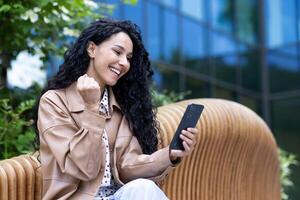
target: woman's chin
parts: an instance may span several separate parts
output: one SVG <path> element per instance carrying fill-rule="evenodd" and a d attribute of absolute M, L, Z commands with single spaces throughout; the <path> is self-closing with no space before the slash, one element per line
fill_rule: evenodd
<path fill-rule="evenodd" d="M 107 87 L 108 86 L 112 86 L 116 85 L 118 80 L 109 80 L 107 81 L 106 82 Z"/>

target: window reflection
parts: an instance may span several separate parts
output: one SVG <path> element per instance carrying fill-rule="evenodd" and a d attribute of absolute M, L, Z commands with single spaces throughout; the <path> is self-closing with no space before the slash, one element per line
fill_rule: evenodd
<path fill-rule="evenodd" d="M 259 12 L 257 4 L 257 0 L 236 0 L 236 4 L 237 26 L 238 30 L 237 34 L 240 39 L 248 43 L 255 43 L 257 42 L 258 32 L 258 26 L 259 28 L 258 20 Z"/>
<path fill-rule="evenodd" d="M 270 88 L 271 92 L 276 92 L 300 89 L 300 79 L 298 55 L 297 46 L 281 49 L 279 49 L 275 51 L 269 51 L 267 58 L 268 65 L 269 69 L 270 79 Z"/>
<path fill-rule="evenodd" d="M 160 22 L 159 7 L 155 4 L 149 2 L 147 6 L 147 50 L 149 51 L 150 57 L 151 59 L 156 60 L 160 59 L 162 57 L 161 53 L 160 33 Z"/>
<path fill-rule="evenodd" d="M 215 74 L 217 78 L 228 81 L 228 82 L 235 83 L 236 81 L 236 71 L 238 64 L 238 58 L 236 54 L 237 52 L 237 48 L 234 40 L 228 37 L 216 33 L 212 33 L 212 47 L 211 45 L 212 62 L 211 62 L 213 65 L 215 70 Z"/>
<path fill-rule="evenodd" d="M 187 98 L 185 99 L 198 98 L 204 98 L 209 96 L 209 84 L 193 77 L 187 76 L 186 79 L 186 91 L 191 91 L 191 93 L 185 97 Z"/>
<path fill-rule="evenodd" d="M 169 7 L 176 8 L 177 4 L 177 0 L 159 0 L 159 2 Z"/>
<path fill-rule="evenodd" d="M 217 27 L 229 32 L 233 32 L 233 23 L 234 5 L 234 1 L 230 0 L 211 0 L 212 16 L 212 22 L 213 26 Z"/>
<path fill-rule="evenodd" d="M 195 22 L 187 19 L 183 19 L 183 53 L 185 62 L 185 66 L 190 69 L 194 69 L 198 71 L 198 72 L 209 73 L 208 66 L 208 58 L 207 51 L 205 51 L 205 46 L 204 31 L 202 26 Z"/>
<path fill-rule="evenodd" d="M 237 51 L 236 43 L 235 43 L 234 39 L 222 34 L 217 33 L 213 32 L 211 32 L 212 38 L 212 43 L 211 48 L 212 54 L 213 56 L 217 56 L 227 54 L 236 53 Z"/>
<path fill-rule="evenodd" d="M 143 21 L 142 10 L 143 12 L 142 5 L 143 1 L 136 1 L 138 2 L 134 5 L 130 5 L 124 4 L 124 18 L 132 21 L 138 25 L 141 29 L 143 29 Z M 144 31 L 142 30 L 142 35 Z"/>
<path fill-rule="evenodd" d="M 185 14 L 193 17 L 197 19 L 204 19 L 204 12 L 203 14 L 204 8 L 203 10 L 204 4 L 204 0 L 184 0 L 182 1 L 181 2 L 181 12 Z"/>
<path fill-rule="evenodd" d="M 159 90 L 164 90 L 178 92 L 180 91 L 180 74 L 177 72 L 169 69 L 166 65 L 154 63 L 153 65 L 154 71 L 154 82 L 156 86 Z"/>
<path fill-rule="evenodd" d="M 261 71 L 260 60 L 259 51 L 256 49 L 244 49 L 244 51 L 240 53 L 240 62 L 242 77 L 242 86 L 245 88 L 257 91 L 261 91 Z"/>
<path fill-rule="evenodd" d="M 183 52 L 186 57 L 187 58 L 189 58 L 193 59 L 198 58 L 204 55 L 204 45 L 203 30 L 201 26 L 199 24 L 195 23 L 190 20 L 186 19 L 184 19 L 183 22 Z"/>
<path fill-rule="evenodd" d="M 287 1 L 281 0 L 266 0 L 265 13 L 267 14 L 265 15 L 267 34 L 267 44 L 271 47 L 280 45 L 284 43 L 292 42 L 297 40 L 296 21 L 296 0 L 291 0 Z"/>
<path fill-rule="evenodd" d="M 297 4 L 298 6 L 297 10 L 298 8 L 298 21 L 296 26 L 298 26 L 298 41 L 300 41 L 300 13 L 299 15 L 300 9 L 300 0 L 298 0 Z"/>
<path fill-rule="evenodd" d="M 252 98 L 248 96 L 241 95 L 240 98 L 239 102 L 243 105 L 244 105 L 254 111 L 258 114 L 260 114 L 259 103 L 260 102 L 256 99 Z"/>
<path fill-rule="evenodd" d="M 235 84 L 236 82 L 236 76 L 238 64 L 238 56 L 234 55 L 225 55 L 227 56 L 222 56 L 214 57 L 212 61 L 212 63 L 214 66 L 215 70 L 215 74 L 216 78 L 230 82 Z"/>
<path fill-rule="evenodd" d="M 230 100 L 235 100 L 235 96 L 233 92 L 233 91 L 228 90 L 220 87 L 215 87 L 215 97 L 218 98 Z"/>
<path fill-rule="evenodd" d="M 163 39 L 164 45 L 164 59 L 172 63 L 179 63 L 180 61 L 180 52 L 178 44 L 179 39 L 178 36 L 178 16 L 174 13 L 168 10 L 164 10 L 164 26 L 163 24 L 164 30 L 164 41 Z"/>
<path fill-rule="evenodd" d="M 300 156 L 299 139 L 299 135 L 300 125 L 299 121 L 300 115 L 300 101 L 299 97 L 294 99 L 290 99 L 274 101 L 271 105 L 272 113 L 272 128 L 275 132 L 275 136 L 280 146 L 287 151 L 296 153 Z M 299 169 L 296 176 L 300 177 Z"/>

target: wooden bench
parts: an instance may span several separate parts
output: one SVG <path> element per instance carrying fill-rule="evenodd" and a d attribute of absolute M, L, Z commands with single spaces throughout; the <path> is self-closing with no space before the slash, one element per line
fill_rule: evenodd
<path fill-rule="evenodd" d="M 158 119 L 160 123 L 161 131 L 160 146 L 165 146 L 169 144 L 186 107 L 189 103 L 199 103 L 204 105 L 205 109 L 197 126 L 200 131 L 198 138 L 198 143 L 193 153 L 187 158 L 185 158 L 179 167 L 172 171 L 162 187 L 171 200 L 280 200 L 279 162 L 276 143 L 270 130 L 263 120 L 259 116 L 249 109 L 242 105 L 234 102 L 217 99 L 196 99 L 192 100 L 187 100 L 161 107 L 158 110 Z M 32 155 L 20 155 L 20 156 L 5 160 L 0 161 L 0 199 L 3 200 L 41 199 L 42 185 L 42 176 L 38 160 Z"/>

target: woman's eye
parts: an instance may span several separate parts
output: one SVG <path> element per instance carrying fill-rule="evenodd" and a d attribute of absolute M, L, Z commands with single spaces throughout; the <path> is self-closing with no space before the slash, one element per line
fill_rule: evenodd
<path fill-rule="evenodd" d="M 114 52 L 117 53 L 115 54 L 119 56 L 121 53 L 120 51 L 114 50 Z"/>

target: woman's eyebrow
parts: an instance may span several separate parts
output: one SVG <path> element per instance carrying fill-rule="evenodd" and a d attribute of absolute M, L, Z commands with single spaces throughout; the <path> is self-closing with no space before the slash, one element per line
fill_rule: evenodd
<path fill-rule="evenodd" d="M 125 48 L 123 46 L 116 44 L 114 46 L 118 47 L 123 50 L 125 50 Z"/>

